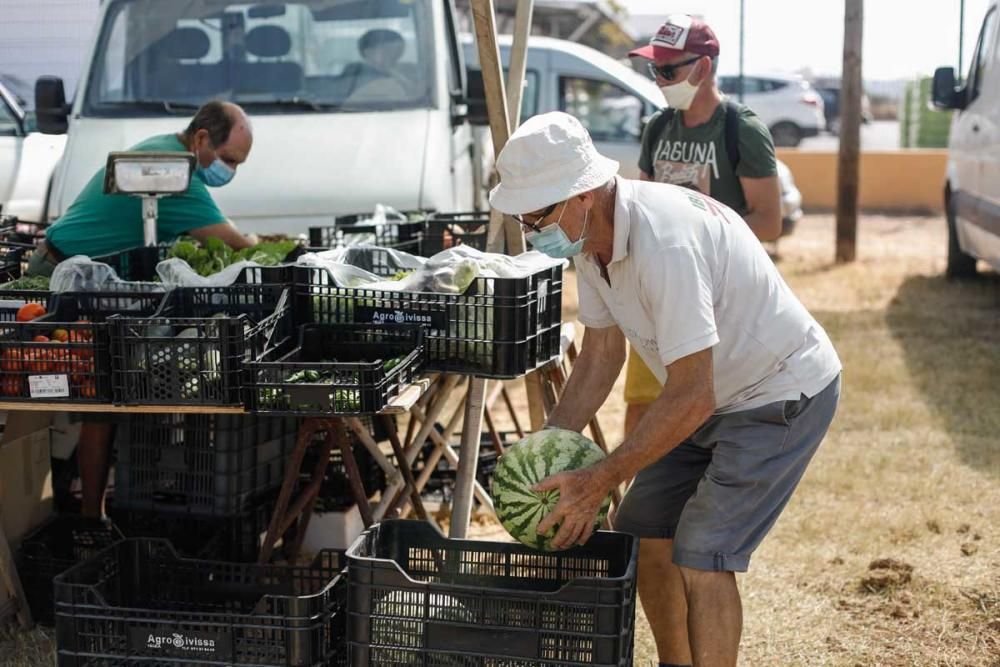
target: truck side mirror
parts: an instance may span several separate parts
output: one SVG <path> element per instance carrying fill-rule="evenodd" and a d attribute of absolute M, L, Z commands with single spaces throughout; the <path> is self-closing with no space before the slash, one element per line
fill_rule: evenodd
<path fill-rule="evenodd" d="M 963 91 L 956 89 L 956 80 L 954 68 L 948 67 L 941 67 L 936 70 L 933 78 L 932 91 L 932 104 L 934 109 L 941 110 L 961 109 L 965 107 Z"/>
<path fill-rule="evenodd" d="M 467 116 L 470 124 L 478 126 L 489 126 L 489 120 L 483 78 L 481 70 L 468 68 L 467 71 Z"/>
<path fill-rule="evenodd" d="M 68 119 L 71 108 L 66 102 L 64 84 L 61 78 L 52 76 L 42 76 L 36 81 L 35 90 L 35 104 L 38 130 L 45 134 L 65 134 L 68 129 Z"/>

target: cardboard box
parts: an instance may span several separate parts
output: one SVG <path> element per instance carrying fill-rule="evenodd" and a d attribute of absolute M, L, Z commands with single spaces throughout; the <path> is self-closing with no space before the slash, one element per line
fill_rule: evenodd
<path fill-rule="evenodd" d="M 53 512 L 53 497 L 50 452 L 50 429 L 46 427 L 12 440 L 5 439 L 0 446 L 0 511 L 4 532 L 14 552 L 21 538 L 51 516 Z"/>
<path fill-rule="evenodd" d="M 302 551 L 310 553 L 315 553 L 323 549 L 347 549 L 364 530 L 364 524 L 357 505 L 353 505 L 349 510 L 336 512 L 314 513 L 310 519 L 306 534 L 303 540 Z"/>

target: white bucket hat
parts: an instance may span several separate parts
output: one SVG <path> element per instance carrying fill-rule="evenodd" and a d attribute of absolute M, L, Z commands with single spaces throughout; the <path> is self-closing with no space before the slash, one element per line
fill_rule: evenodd
<path fill-rule="evenodd" d="M 619 163 L 600 154 L 596 149 L 587 131 L 577 119 L 563 112 L 552 112 L 531 117 L 513 133 L 499 155 L 496 164 L 502 181 L 490 192 L 490 205 L 506 214 L 520 214 L 538 210 L 601 186 L 617 175 Z"/>

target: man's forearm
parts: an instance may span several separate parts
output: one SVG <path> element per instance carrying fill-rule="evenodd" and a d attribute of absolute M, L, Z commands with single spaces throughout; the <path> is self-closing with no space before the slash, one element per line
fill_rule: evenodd
<path fill-rule="evenodd" d="M 747 213 L 744 219 L 751 230 L 760 241 L 774 241 L 780 236 L 781 230 L 781 216 L 771 211 L 761 210 L 759 211 L 751 211 Z"/>
<path fill-rule="evenodd" d="M 577 431 L 581 431 L 590 421 L 607 398 L 616 381 L 624 363 L 624 350 L 619 351 L 603 348 L 592 348 L 588 350 L 586 344 L 574 364 L 573 369 L 557 405 L 547 420 L 547 425 Z"/>
<path fill-rule="evenodd" d="M 651 404 L 631 434 L 600 466 L 610 488 L 633 477 L 641 470 L 663 457 L 701 426 L 714 413 L 714 393 L 710 384 L 693 386 L 687 382 L 671 380 L 669 376 L 667 384 L 657 399 Z"/>

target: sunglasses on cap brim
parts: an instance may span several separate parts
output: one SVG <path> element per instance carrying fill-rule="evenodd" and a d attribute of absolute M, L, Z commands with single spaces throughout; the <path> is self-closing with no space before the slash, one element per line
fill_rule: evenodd
<path fill-rule="evenodd" d="M 657 65 L 654 61 L 649 61 L 647 65 L 649 72 L 654 78 L 658 76 L 668 81 L 672 81 L 676 78 L 678 69 L 687 66 L 700 60 L 703 56 L 697 56 L 690 59 L 676 63 L 663 65 Z"/>

